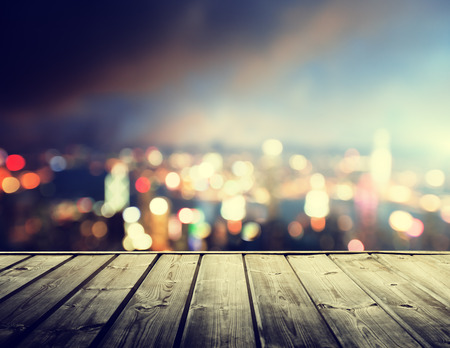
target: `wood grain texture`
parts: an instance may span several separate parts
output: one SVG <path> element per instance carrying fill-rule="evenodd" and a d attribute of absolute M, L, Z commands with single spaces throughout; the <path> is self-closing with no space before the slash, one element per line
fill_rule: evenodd
<path fill-rule="evenodd" d="M 112 257 L 110 256 L 102 256 L 77 256 L 52 272 L 46 275 L 6 300 L 0 305 L 0 346 L 5 344 L 6 341 L 14 336 L 20 336 L 21 333 L 33 324 L 43 315 L 84 281 L 88 277 Z"/>
<path fill-rule="evenodd" d="M 165 347 L 229 346 L 318 347 L 344 346 L 415 347 L 418 343 L 424 347 L 450 347 L 449 312 L 450 252 L 383 252 L 332 253 L 328 258 L 324 252 L 229 252 L 189 253 L 149 252 L 80 252 L 0 253 L 0 347 L 94 346 Z"/>
<path fill-rule="evenodd" d="M 30 256 L 28 255 L 13 255 L 8 254 L 4 255 L 0 255 L 0 272 L 6 268 L 7 268 L 13 264 L 21 261 Z"/>
<path fill-rule="evenodd" d="M 185 347 L 197 347 L 201 346 L 216 347 L 255 347 L 255 340 L 251 315 L 249 298 L 243 264 L 242 256 L 234 254 L 224 255 L 210 255 L 203 256 L 195 287 L 195 289 L 189 311 L 181 345 Z"/>
<path fill-rule="evenodd" d="M 246 255 L 245 260 L 247 265 L 249 280 L 253 298 L 257 323 L 262 345 L 269 347 L 335 347 L 339 346 L 331 332 L 322 318 L 284 256 L 280 255 Z"/>
<path fill-rule="evenodd" d="M 156 255 L 120 255 L 115 259 L 55 312 L 32 332 L 20 345 L 20 347 L 35 347 L 39 346 L 64 347 L 88 347 L 91 343 L 144 272 L 156 257 Z"/>
<path fill-rule="evenodd" d="M 450 347 L 450 315 L 449 308 L 407 280 L 397 274 L 388 267 L 375 260 L 372 256 L 360 254 L 358 255 L 331 255 L 332 259 L 363 288 L 373 297 L 375 296 L 379 304 L 383 303 L 388 308 L 392 311 L 421 337 L 434 347 Z"/>
<path fill-rule="evenodd" d="M 415 285 L 447 306 L 450 307 L 450 265 L 441 265 L 429 263 L 424 260 L 427 258 L 420 255 L 376 255 L 374 258 L 396 272 L 410 282 L 415 284 Z"/>
<path fill-rule="evenodd" d="M 28 283 L 37 277 L 38 277 L 72 256 L 66 255 L 57 255 L 53 256 L 45 255 L 38 255 L 22 262 L 6 270 L 0 274 L 0 300 L 15 290 Z"/>
<path fill-rule="evenodd" d="M 167 254 L 160 257 L 153 268 L 110 329 L 101 344 L 105 347 L 168 347 L 172 346 L 176 336 L 181 317 L 191 285 L 199 257 L 198 255 L 173 255 Z"/>
<path fill-rule="evenodd" d="M 310 256 L 289 256 L 288 259 L 301 281 L 312 298 L 330 327 L 343 347 L 420 347 L 420 345 L 369 296 L 357 285 L 332 261 L 325 255 L 312 255 Z"/>
<path fill-rule="evenodd" d="M 437 267 L 444 272 L 446 276 L 450 276 L 450 252 L 449 254 L 435 255 L 431 255 L 427 257 L 421 257 L 421 261 L 428 263 L 433 266 Z M 418 255 L 413 255 L 416 256 L 420 256 Z"/>

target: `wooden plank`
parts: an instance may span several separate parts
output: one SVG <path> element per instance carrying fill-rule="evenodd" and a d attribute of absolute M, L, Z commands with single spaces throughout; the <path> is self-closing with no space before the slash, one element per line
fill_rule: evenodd
<path fill-rule="evenodd" d="M 22 290 L 5 300 L 0 307 L 0 345 L 8 346 L 7 340 L 13 340 L 21 335 L 21 333 L 34 324 L 42 316 L 78 286 L 87 278 L 107 261 L 112 257 L 106 255 L 104 256 L 79 256 L 69 261 L 60 267 L 46 275 Z"/>
<path fill-rule="evenodd" d="M 72 347 L 85 347 L 89 346 L 142 275 L 156 257 L 156 255 L 121 255 L 115 259 L 89 282 L 83 286 L 80 290 L 39 326 L 21 343 L 20 347 L 33 347 L 42 346 L 53 347 L 57 346 Z"/>
<path fill-rule="evenodd" d="M 422 347 L 371 298 L 325 255 L 312 255 L 310 256 L 289 256 L 288 259 L 298 276 L 330 327 L 343 347 Z"/>
<path fill-rule="evenodd" d="M 250 347 L 255 346 L 255 340 L 249 298 L 243 264 L 242 255 L 231 254 L 225 255 L 209 255 L 203 256 L 191 304 L 189 310 L 181 346 L 188 347 L 198 347 L 203 345 L 209 347 Z"/>
<path fill-rule="evenodd" d="M 245 258 L 254 305 L 257 324 L 262 346 L 293 347 L 312 347 L 316 346 L 327 347 L 335 347 L 339 346 L 332 334 L 305 290 L 301 284 L 284 256 L 278 255 L 246 255 Z"/>
<path fill-rule="evenodd" d="M 105 338 L 100 344 L 105 347 L 134 347 L 138 346 L 153 347 L 169 347 L 173 345 L 182 314 L 190 289 L 199 257 L 198 255 L 162 255 L 115 322 L 107 333 Z"/>
<path fill-rule="evenodd" d="M 19 262 L 29 257 L 29 255 L 20 255 L 6 254 L 2 254 L 4 255 L 0 255 L 0 271 L 2 271 L 7 268 L 14 264 Z"/>
<path fill-rule="evenodd" d="M 28 283 L 48 271 L 62 262 L 66 261 L 71 256 L 65 255 L 58 256 L 38 255 L 24 261 L 6 270 L 0 274 L 0 300 L 12 292 Z"/>
<path fill-rule="evenodd" d="M 430 264 L 438 267 L 444 270 L 447 274 L 447 276 L 450 272 L 450 253 L 449 255 L 445 254 L 440 254 L 442 255 L 430 255 L 425 258 L 422 258 L 422 261 L 426 262 Z M 417 256 L 419 255 L 415 255 L 413 256 Z"/>
<path fill-rule="evenodd" d="M 449 311 L 446 306 L 394 272 L 394 271 L 377 261 L 372 256 L 361 254 L 359 255 L 331 255 L 332 259 L 380 305 L 398 320 L 402 326 L 421 337 L 434 347 L 448 347 L 450 344 L 450 320 Z"/>
<path fill-rule="evenodd" d="M 430 257 L 422 255 L 417 255 L 413 256 L 407 255 L 378 255 L 374 257 L 380 262 L 384 264 L 391 269 L 395 271 L 407 280 L 413 283 L 418 287 L 444 304 L 448 307 L 450 307 L 450 264 L 446 265 L 449 267 L 440 266 L 424 261 Z"/>

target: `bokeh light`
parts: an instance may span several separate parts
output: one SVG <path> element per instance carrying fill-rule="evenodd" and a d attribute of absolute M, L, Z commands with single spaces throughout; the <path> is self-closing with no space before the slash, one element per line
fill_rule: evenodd
<path fill-rule="evenodd" d="M 57 156 L 52 157 L 49 162 L 50 168 L 55 172 L 60 172 L 66 169 L 67 165 L 67 162 L 65 158 L 61 156 L 57 155 Z"/>
<path fill-rule="evenodd" d="M 176 217 L 178 216 L 171 216 L 168 222 L 168 235 L 169 239 L 173 241 L 177 241 L 181 238 L 182 234 L 182 222 Z"/>
<path fill-rule="evenodd" d="M 410 227 L 406 232 L 410 237 L 418 237 L 423 234 L 424 229 L 424 225 L 422 221 L 416 218 L 414 218 Z"/>
<path fill-rule="evenodd" d="M 9 155 L 6 159 L 6 167 L 11 171 L 18 171 L 24 168 L 26 163 L 24 158 L 20 155 L 16 154 L 11 154 L 13 155 Z"/>
<path fill-rule="evenodd" d="M 283 145 L 282 145 L 281 141 L 280 141 L 276 139 L 269 139 L 264 142 L 262 146 L 262 150 L 265 155 L 272 156 L 278 156 L 282 153 L 283 149 Z"/>
<path fill-rule="evenodd" d="M 20 181 L 23 188 L 28 189 L 33 189 L 39 186 L 40 182 L 40 176 L 33 172 L 28 172 L 21 175 L 23 176 L 20 177 Z"/>
<path fill-rule="evenodd" d="M 325 187 L 325 179 L 323 175 L 319 173 L 314 173 L 310 178 L 310 184 L 312 189 L 321 189 Z"/>
<path fill-rule="evenodd" d="M 441 170 L 435 169 L 428 171 L 425 175 L 425 179 L 427 184 L 432 187 L 439 187 L 443 185 L 445 181 L 445 175 L 443 171 Z"/>
<path fill-rule="evenodd" d="M 312 217 L 310 222 L 311 226 L 312 229 L 316 232 L 320 232 L 324 230 L 326 225 L 326 219 L 323 217 Z"/>
<path fill-rule="evenodd" d="M 254 240 L 260 235 L 261 231 L 261 227 L 258 223 L 254 222 L 248 222 L 243 225 L 241 236 L 242 240 L 246 241 L 250 241 L 249 242 Z"/>
<path fill-rule="evenodd" d="M 214 189 L 219 190 L 223 187 L 224 183 L 224 181 L 223 177 L 219 174 L 214 174 L 209 180 L 210 186 Z"/>
<path fill-rule="evenodd" d="M 165 182 L 165 183 L 168 189 L 173 190 L 177 189 L 179 186 L 181 182 L 181 179 L 179 175 L 175 172 L 170 172 L 166 175 Z"/>
<path fill-rule="evenodd" d="M 364 251 L 365 249 L 364 244 L 358 239 L 354 239 L 350 240 L 347 246 L 349 251 Z"/>
<path fill-rule="evenodd" d="M 250 175 L 253 173 L 253 166 L 251 162 L 245 161 L 239 161 L 241 160 L 234 162 L 231 168 L 232 172 L 235 176 L 241 177 L 245 176 Z"/>
<path fill-rule="evenodd" d="M 137 223 L 131 223 L 127 225 L 126 226 L 126 231 L 128 235 L 129 236 L 133 239 L 138 237 L 140 235 L 145 233 L 145 231 L 144 227 L 140 224 L 136 222 Z"/>
<path fill-rule="evenodd" d="M 351 200 L 354 196 L 353 188 L 351 184 L 347 183 L 343 183 L 335 186 L 335 192 L 336 198 L 340 200 L 347 201 Z"/>
<path fill-rule="evenodd" d="M 151 200 L 151 201 L 149 205 L 150 210 L 152 214 L 159 215 L 163 215 L 167 213 L 169 209 L 169 206 L 167 200 L 163 197 L 156 197 Z"/>
<path fill-rule="evenodd" d="M 135 185 L 136 191 L 140 192 L 141 193 L 145 193 L 149 191 L 151 187 L 151 185 L 150 180 L 146 177 L 140 177 L 136 180 Z"/>
<path fill-rule="evenodd" d="M 189 234 L 198 239 L 202 239 L 206 238 L 210 235 L 211 231 L 211 226 L 206 222 L 200 222 L 195 224 L 191 224 L 189 227 Z"/>
<path fill-rule="evenodd" d="M 108 228 L 105 222 L 101 221 L 96 221 L 92 226 L 92 234 L 97 238 L 101 238 L 105 236 L 108 232 Z"/>
<path fill-rule="evenodd" d="M 88 197 L 81 197 L 77 202 L 77 208 L 80 213 L 88 213 L 92 211 L 94 202 L 92 198 Z"/>
<path fill-rule="evenodd" d="M 178 213 L 178 217 L 182 224 L 191 224 L 194 220 L 194 214 L 191 208 L 182 208 Z"/>
<path fill-rule="evenodd" d="M 204 179 L 207 179 L 211 177 L 214 173 L 214 168 L 212 164 L 208 162 L 202 162 L 198 167 L 198 176 Z"/>
<path fill-rule="evenodd" d="M 242 221 L 240 220 L 235 221 L 233 220 L 228 220 L 227 223 L 227 227 L 230 233 L 231 234 L 236 235 L 240 233 L 242 228 Z"/>
<path fill-rule="evenodd" d="M 441 208 L 441 212 L 440 213 L 441 217 L 445 222 L 450 224 L 450 205 L 446 205 Z"/>
<path fill-rule="evenodd" d="M 312 190 L 307 193 L 305 200 L 305 205 L 304 210 L 307 215 L 313 218 L 319 218 L 326 217 L 329 212 L 329 198 L 326 192 L 321 190 Z"/>
<path fill-rule="evenodd" d="M 12 193 L 16 192 L 20 187 L 20 183 L 18 179 L 14 177 L 7 177 L 3 179 L 2 184 L 2 188 L 4 192 L 9 194 Z"/>
<path fill-rule="evenodd" d="M 108 218 L 109 218 L 113 216 L 115 212 L 114 208 L 109 204 L 108 203 L 104 203 L 101 208 L 101 213 L 103 217 Z"/>
<path fill-rule="evenodd" d="M 411 199 L 412 195 L 412 191 L 409 187 L 402 185 L 391 185 L 393 186 L 389 187 L 388 193 L 388 197 L 390 201 L 397 203 L 405 203 L 409 201 Z"/>
<path fill-rule="evenodd" d="M 295 170 L 300 171 L 304 170 L 306 168 L 307 164 L 307 160 L 305 156 L 301 155 L 294 155 L 290 157 L 289 162 L 290 167 Z"/>
<path fill-rule="evenodd" d="M 141 215 L 141 213 L 138 207 L 137 207 L 131 206 L 133 207 L 128 207 L 124 209 L 123 214 L 122 212 L 123 220 L 127 223 L 132 223 L 136 222 L 140 219 Z"/>
<path fill-rule="evenodd" d="M 155 167 L 160 166 L 163 161 L 163 156 L 161 152 L 156 148 L 150 148 L 148 151 L 147 159 L 150 164 Z"/>
<path fill-rule="evenodd" d="M 223 218 L 227 220 L 238 221 L 244 219 L 246 215 L 246 201 L 243 195 L 238 195 L 233 197 L 223 200 L 220 211 Z"/>
<path fill-rule="evenodd" d="M 291 237 L 297 239 L 299 239 L 303 237 L 304 231 L 303 227 L 300 222 L 296 221 L 292 221 L 288 226 L 288 232 Z"/>
<path fill-rule="evenodd" d="M 422 209 L 428 212 L 434 212 L 438 211 L 441 205 L 441 201 L 439 197 L 433 194 L 428 194 L 424 195 L 420 198 L 419 203 Z"/>
<path fill-rule="evenodd" d="M 391 213 L 389 219 L 389 224 L 393 230 L 400 232 L 404 232 L 408 231 L 411 227 L 413 223 L 413 218 L 411 214 L 405 211 L 402 211 L 398 210 Z"/>
<path fill-rule="evenodd" d="M 150 235 L 143 233 L 145 234 L 141 234 L 135 238 L 132 239 L 132 244 L 135 250 L 147 250 L 151 248 L 152 244 L 152 239 Z"/>

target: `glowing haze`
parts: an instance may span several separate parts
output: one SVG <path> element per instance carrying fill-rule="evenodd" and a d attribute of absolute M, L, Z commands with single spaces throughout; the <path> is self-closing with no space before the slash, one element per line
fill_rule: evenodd
<path fill-rule="evenodd" d="M 381 1 L 373 2 L 347 1 L 232 1 L 188 1 L 155 6 L 146 1 L 127 3 L 113 0 L 95 8 L 93 4 L 50 8 L 40 3 L 13 5 L 6 12 L 10 19 L 1 24 L 7 32 L 0 69 L 2 73 L 0 134 L 4 147 L 23 150 L 38 143 L 42 146 L 63 146 L 68 142 L 80 142 L 106 149 L 137 145 L 204 146 L 220 144 L 237 148 L 259 147 L 265 139 L 274 138 L 292 146 L 315 147 L 370 147 L 376 129 L 384 128 L 391 134 L 393 150 L 450 155 L 449 121 L 450 107 L 450 4 L 446 1 Z"/>

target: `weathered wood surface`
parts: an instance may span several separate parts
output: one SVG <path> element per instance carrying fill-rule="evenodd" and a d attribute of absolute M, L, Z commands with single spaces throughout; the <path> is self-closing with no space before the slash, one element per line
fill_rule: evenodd
<path fill-rule="evenodd" d="M 37 255 L 23 261 L 11 267 L 0 274 L 0 299 L 2 299 L 9 295 L 14 291 L 17 290 L 29 282 L 35 280 L 39 277 L 70 258 L 70 255 L 57 255 L 53 256 L 45 255 Z"/>
<path fill-rule="evenodd" d="M 22 342 L 21 346 L 45 346 L 84 347 L 89 345 L 102 329 L 141 276 L 155 258 L 155 255 L 120 255 L 107 266 L 89 282 L 85 285 L 72 297 L 60 307 L 46 320 L 40 325 Z"/>
<path fill-rule="evenodd" d="M 153 347 L 165 347 L 170 346 L 174 343 L 182 314 L 190 289 L 199 257 L 198 255 L 163 255 L 158 261 L 109 331 L 107 336 L 101 345 L 105 347 L 119 346 L 124 347 L 134 347 L 138 346 Z"/>
<path fill-rule="evenodd" d="M 0 271 L 2 271 L 7 268 L 8 268 L 17 263 L 18 263 L 27 258 L 31 256 L 27 255 L 22 255 L 19 254 L 15 255 L 0 255 Z"/>
<path fill-rule="evenodd" d="M 89 256 L 85 255 L 71 260 L 55 270 L 34 282 L 30 285 L 7 299 L 0 304 L 0 346 L 8 346 L 13 344 L 43 316 L 73 291 L 84 281 L 106 263 L 112 257 L 107 255 L 101 256 Z"/>
<path fill-rule="evenodd" d="M 377 261 L 370 255 L 361 254 L 359 255 L 339 255 L 333 256 L 338 265 L 348 272 L 352 274 L 354 278 L 364 290 L 376 298 L 378 303 L 383 305 L 399 317 L 413 330 L 433 347 L 450 347 L 450 310 L 443 303 L 432 297 L 426 292 L 422 290 L 413 283 L 401 277 L 391 269 Z"/>
<path fill-rule="evenodd" d="M 182 346 L 189 347 L 198 347 L 204 345 L 218 347 L 250 347 L 255 346 L 255 341 L 252 322 L 249 298 L 243 264 L 242 255 L 205 255 L 202 259 L 198 277 L 195 286 L 195 290 L 189 310 L 183 337 Z"/>
<path fill-rule="evenodd" d="M 302 347 L 309 346 L 334 347 L 338 346 L 332 334 L 321 317 L 317 309 L 300 283 L 284 256 L 278 255 L 247 255 L 245 258 L 247 266 L 259 333 L 264 346 Z"/>
<path fill-rule="evenodd" d="M 307 257 L 299 256 L 288 256 L 289 261 L 318 308 L 340 342 L 343 347 L 359 346 L 364 347 L 421 347 L 418 343 L 396 322 L 365 292 L 346 275 L 339 267 L 325 255 L 315 255 Z"/>
<path fill-rule="evenodd" d="M 373 255 L 376 259 L 401 276 L 444 304 L 448 307 L 450 307 L 450 264 L 440 264 L 426 262 L 427 258 L 420 255 Z"/>
<path fill-rule="evenodd" d="M 302 252 L 200 253 L 121 253 L 117 252 L 87 253 L 0 253 L 0 347 L 212 347 L 450 347 L 450 253 L 380 252 L 345 253 Z"/>

